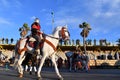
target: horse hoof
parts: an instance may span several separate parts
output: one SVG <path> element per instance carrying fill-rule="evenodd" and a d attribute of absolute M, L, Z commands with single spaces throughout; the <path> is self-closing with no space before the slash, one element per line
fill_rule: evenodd
<path fill-rule="evenodd" d="M 42 80 L 42 77 L 38 77 L 37 80 Z"/>
<path fill-rule="evenodd" d="M 64 80 L 63 77 L 59 77 L 61 78 L 58 78 L 58 80 Z"/>
<path fill-rule="evenodd" d="M 32 75 L 32 72 L 30 70 L 29 74 Z"/>
<path fill-rule="evenodd" d="M 19 74 L 19 77 L 22 78 L 23 76 L 23 74 Z"/>

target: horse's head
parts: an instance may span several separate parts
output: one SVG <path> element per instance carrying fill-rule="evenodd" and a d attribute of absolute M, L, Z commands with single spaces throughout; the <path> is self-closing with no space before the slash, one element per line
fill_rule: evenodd
<path fill-rule="evenodd" d="M 68 27 L 61 27 L 61 30 L 59 32 L 60 37 L 64 40 L 69 40 L 70 36 L 70 34 L 67 28 Z"/>
<path fill-rule="evenodd" d="M 67 40 L 69 40 L 70 36 L 70 34 L 67 27 L 63 26 L 61 26 L 63 27 L 59 26 L 55 28 L 53 32 L 54 36 L 56 34 L 58 35 L 60 39 Z M 57 32 L 58 33 L 56 33 L 56 32 Z"/>

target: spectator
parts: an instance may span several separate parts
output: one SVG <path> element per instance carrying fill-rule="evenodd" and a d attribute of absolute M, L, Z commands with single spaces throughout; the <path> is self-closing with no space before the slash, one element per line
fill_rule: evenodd
<path fill-rule="evenodd" d="M 10 62 L 7 55 L 5 58 L 5 69 L 8 70 L 9 70 L 9 64 Z"/>
<path fill-rule="evenodd" d="M 88 58 L 87 53 L 86 55 L 85 53 L 81 55 L 82 65 L 82 69 L 85 69 L 87 73 L 88 70 L 90 70 L 89 63 L 89 56 Z"/>
<path fill-rule="evenodd" d="M 76 62 L 75 65 L 76 63 L 75 67 L 76 65 L 75 69 L 76 71 L 76 68 L 79 69 L 83 68 L 82 67 L 82 63 L 81 65 L 82 60 L 81 59 L 81 54 L 83 53 L 79 52 L 77 56 Z"/>

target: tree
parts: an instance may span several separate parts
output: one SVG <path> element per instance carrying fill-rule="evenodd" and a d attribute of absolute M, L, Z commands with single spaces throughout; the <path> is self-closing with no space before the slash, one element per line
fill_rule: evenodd
<path fill-rule="evenodd" d="M 74 40 L 72 38 L 72 46 L 74 46 Z"/>
<path fill-rule="evenodd" d="M 119 39 L 116 41 L 118 46 L 120 46 L 120 39 Z"/>
<path fill-rule="evenodd" d="M 89 39 L 87 41 L 86 39 L 87 45 L 92 45 L 92 41 L 93 40 Z"/>
<path fill-rule="evenodd" d="M 86 43 L 84 42 L 86 42 L 85 38 L 88 36 L 89 32 L 90 29 L 91 31 L 91 28 L 89 24 L 85 22 L 84 22 L 78 26 L 80 27 L 78 28 L 82 28 L 82 32 L 79 34 L 83 37 L 83 41 L 84 51 L 86 54 Z"/>
<path fill-rule="evenodd" d="M 11 45 L 13 43 L 14 39 L 12 37 L 10 41 L 11 41 Z"/>
<path fill-rule="evenodd" d="M 76 41 L 76 45 L 80 45 L 80 40 L 78 38 Z"/>
<path fill-rule="evenodd" d="M 5 41 L 7 45 L 9 41 L 7 37 L 5 40 Z"/>
<path fill-rule="evenodd" d="M 30 29 L 27 23 L 24 23 L 22 27 L 20 29 L 19 27 L 20 35 L 23 39 L 27 34 L 29 30 L 30 32 Z"/>
<path fill-rule="evenodd" d="M 2 38 L 2 44 L 4 44 L 4 40 L 6 39 Z"/>
<path fill-rule="evenodd" d="M 71 40 L 69 40 L 69 45 L 71 45 Z"/>
<path fill-rule="evenodd" d="M 94 46 L 96 46 L 96 39 L 94 39 Z"/>
<path fill-rule="evenodd" d="M 66 46 L 67 45 L 67 41 L 64 41 L 64 45 Z"/>

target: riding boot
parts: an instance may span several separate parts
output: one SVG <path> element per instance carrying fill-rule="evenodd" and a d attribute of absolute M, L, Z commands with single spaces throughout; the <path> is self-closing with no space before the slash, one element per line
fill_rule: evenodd
<path fill-rule="evenodd" d="M 42 48 L 40 48 L 40 55 L 44 56 L 43 55 Z"/>

